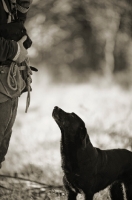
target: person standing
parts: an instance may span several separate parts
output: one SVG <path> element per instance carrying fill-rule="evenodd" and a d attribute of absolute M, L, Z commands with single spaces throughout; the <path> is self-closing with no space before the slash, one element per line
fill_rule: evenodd
<path fill-rule="evenodd" d="M 0 0 L 0 166 L 1 168 L 1 163 L 5 160 L 5 156 L 8 150 L 10 140 L 12 132 L 12 128 L 16 118 L 18 103 L 18 99 L 27 86 L 26 80 L 22 74 L 23 72 L 28 76 L 27 64 L 24 64 L 28 56 L 28 52 L 27 50 L 31 45 L 31 41 L 26 49 L 24 43 L 27 42 L 28 37 L 26 33 L 24 35 L 18 34 L 17 33 L 25 31 L 24 25 L 26 18 L 27 13 L 31 5 L 32 0 Z M 11 39 L 17 37 L 19 39 Z"/>

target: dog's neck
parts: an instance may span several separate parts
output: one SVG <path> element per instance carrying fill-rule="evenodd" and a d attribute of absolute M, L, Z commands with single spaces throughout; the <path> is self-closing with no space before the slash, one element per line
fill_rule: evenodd
<path fill-rule="evenodd" d="M 78 162 L 79 172 L 80 175 L 85 177 L 84 172 L 85 171 L 89 171 L 93 172 L 94 165 L 95 166 L 96 166 L 98 162 L 98 152 L 96 148 L 94 147 L 93 146 L 90 140 L 89 141 L 85 147 L 86 148 L 81 148 L 78 150 L 77 157 Z M 90 176 L 92 175 L 90 172 Z"/>
<path fill-rule="evenodd" d="M 73 142 L 66 140 L 63 133 L 62 132 L 61 139 L 61 151 L 62 163 L 62 167 L 65 172 L 72 173 L 74 172 L 75 174 L 78 170 L 78 168 L 77 155 L 76 144 Z"/>
<path fill-rule="evenodd" d="M 78 152 L 77 156 L 78 160 L 78 162 L 83 164 L 84 163 L 92 161 L 96 159 L 98 154 L 97 149 L 94 147 L 93 146 L 90 140 L 88 134 L 85 139 L 86 140 L 85 144 L 83 144 L 82 148 L 79 149 Z"/>
<path fill-rule="evenodd" d="M 70 173 L 75 173 L 73 174 L 79 173 L 80 169 L 80 165 L 85 165 L 86 162 L 91 162 L 89 161 L 93 160 L 91 161 L 96 160 L 97 154 L 96 148 L 93 147 L 92 143 L 91 143 L 88 135 L 85 137 L 87 137 L 86 140 L 85 147 L 83 146 L 78 148 L 76 145 L 76 143 L 72 142 L 66 140 L 63 133 L 62 132 L 61 141 L 61 151 L 62 163 L 62 167 L 64 171 Z"/>

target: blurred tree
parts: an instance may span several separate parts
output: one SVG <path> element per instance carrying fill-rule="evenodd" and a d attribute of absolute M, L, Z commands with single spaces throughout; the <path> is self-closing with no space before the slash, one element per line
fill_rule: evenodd
<path fill-rule="evenodd" d="M 132 64 L 131 55 L 132 57 L 132 5 L 131 0 L 117 0 L 116 2 L 113 0 L 78 0 L 74 1 L 70 0 L 51 0 L 47 1 L 41 0 L 35 0 L 29 14 L 29 21 L 27 25 L 34 43 L 33 47 L 30 53 L 34 62 L 37 63 L 44 62 L 50 70 L 56 75 L 63 73 L 65 74 L 69 71 L 85 74 L 92 70 L 97 70 L 106 74 L 111 74 L 116 71 L 129 68 Z"/>
<path fill-rule="evenodd" d="M 132 7 L 128 7 L 127 5 L 126 9 L 122 9 L 120 13 L 119 29 L 118 30 L 116 39 L 115 50 L 115 66 L 114 70 L 115 72 L 121 70 L 125 70 L 129 68 L 131 68 L 132 63 L 131 59 L 132 55 L 132 21 Z"/>

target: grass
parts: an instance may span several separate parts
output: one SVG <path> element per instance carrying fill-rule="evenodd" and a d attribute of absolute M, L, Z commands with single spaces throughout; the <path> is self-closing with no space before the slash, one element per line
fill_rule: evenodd
<path fill-rule="evenodd" d="M 58 106 L 68 112 L 75 112 L 85 121 L 91 141 L 94 145 L 103 149 L 118 148 L 124 148 L 131 149 L 132 139 L 131 141 L 132 118 L 131 110 L 132 108 L 132 88 L 126 89 L 121 87 L 113 81 L 108 81 L 105 79 L 100 79 L 96 78 L 92 79 L 87 83 L 80 84 L 74 83 L 68 84 L 62 83 L 55 83 L 50 80 L 47 74 L 39 72 L 39 75 L 34 74 L 33 90 L 31 96 L 31 104 L 27 114 L 24 114 L 26 94 L 22 95 L 20 99 L 17 117 L 14 127 L 9 149 L 6 159 L 1 170 L 1 174 L 6 174 L 16 176 L 24 177 L 50 185 L 62 185 L 62 177 L 63 173 L 61 169 L 60 146 L 60 131 L 52 117 L 52 111 L 54 106 Z M 20 186 L 19 193 L 14 191 L 13 196 L 8 199 L 31 199 L 23 196 L 23 192 Z M 95 199 L 106 199 L 107 191 L 96 195 Z M 62 197 L 56 197 L 52 196 L 52 199 L 65 199 Z M 33 198 L 43 199 L 46 197 L 31 197 Z"/>

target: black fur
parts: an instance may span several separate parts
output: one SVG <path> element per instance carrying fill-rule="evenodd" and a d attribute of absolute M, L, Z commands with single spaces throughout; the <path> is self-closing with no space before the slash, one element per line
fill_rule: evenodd
<path fill-rule="evenodd" d="M 124 149 L 101 150 L 98 148 L 94 148 L 90 140 L 83 120 L 74 113 L 66 113 L 61 108 L 55 107 L 52 114 L 54 118 L 61 130 L 61 148 L 62 164 L 62 168 L 64 172 L 64 176 L 63 180 L 67 193 L 67 200 L 76 200 L 77 194 L 79 193 L 83 193 L 85 197 L 85 200 L 92 200 L 95 193 L 105 188 L 110 185 L 115 181 L 126 182 L 128 189 L 131 184 L 131 180 L 127 181 L 129 179 L 129 175 L 132 174 L 132 152 Z M 119 199 L 118 192 L 119 190 L 119 195 L 121 194 L 119 185 L 114 185 L 111 187 L 112 195 L 116 192 L 113 190 L 117 190 L 117 199 Z M 129 200 L 132 199 L 132 192 L 129 192 Z"/>

